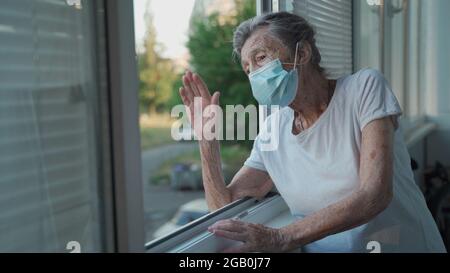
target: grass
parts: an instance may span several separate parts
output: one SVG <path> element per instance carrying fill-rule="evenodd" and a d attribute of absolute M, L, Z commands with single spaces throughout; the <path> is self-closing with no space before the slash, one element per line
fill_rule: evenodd
<path fill-rule="evenodd" d="M 234 175 L 242 166 L 244 162 L 247 158 L 250 151 L 238 145 L 221 145 L 221 156 L 222 162 L 225 166 L 224 173 L 225 179 L 228 183 Z M 186 164 L 196 164 L 201 167 L 200 153 L 197 149 L 196 151 L 184 154 L 172 159 L 165 162 L 161 165 L 157 173 L 156 173 L 151 177 L 149 182 L 154 185 L 168 184 L 170 180 L 170 174 L 172 166 L 179 163 Z"/>
<path fill-rule="evenodd" d="M 171 128 L 173 123 L 177 119 L 172 118 L 169 113 L 141 113 L 139 121 L 140 126 L 141 142 L 141 149 L 146 150 L 157 147 L 162 145 L 174 143 L 174 141 L 171 136 Z"/>
<path fill-rule="evenodd" d="M 172 143 L 176 142 L 172 139 L 171 134 L 171 128 L 169 127 L 155 127 L 151 128 L 141 128 L 141 148 L 142 150 L 146 150 L 163 145 Z"/>

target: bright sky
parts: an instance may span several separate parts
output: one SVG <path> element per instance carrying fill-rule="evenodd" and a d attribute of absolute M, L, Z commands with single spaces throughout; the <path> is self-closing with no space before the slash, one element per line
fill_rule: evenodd
<path fill-rule="evenodd" d="M 176 58 L 184 54 L 187 50 L 185 46 L 190 17 L 195 0 L 150 0 L 150 5 L 154 18 L 154 23 L 157 34 L 157 40 L 164 45 L 165 49 L 162 56 L 170 58 Z M 145 26 L 144 16 L 148 0 L 134 0 L 135 33 L 137 46 L 141 45 L 146 31 Z"/>

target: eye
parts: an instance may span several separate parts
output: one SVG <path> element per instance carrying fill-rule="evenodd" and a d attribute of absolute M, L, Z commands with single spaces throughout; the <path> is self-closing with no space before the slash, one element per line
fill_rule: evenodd
<path fill-rule="evenodd" d="M 258 54 L 255 59 L 256 59 L 257 62 L 260 62 L 265 60 L 266 59 L 266 55 L 264 54 Z"/>

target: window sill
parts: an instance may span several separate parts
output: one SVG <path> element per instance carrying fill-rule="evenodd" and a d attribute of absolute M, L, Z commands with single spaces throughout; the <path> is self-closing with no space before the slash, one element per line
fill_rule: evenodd
<path fill-rule="evenodd" d="M 409 149 L 413 148 L 416 145 L 421 141 L 423 140 L 434 131 L 438 128 L 437 124 L 430 122 L 423 122 L 419 124 L 405 130 L 405 141 L 408 148 Z"/>
<path fill-rule="evenodd" d="M 146 245 L 147 252 L 186 253 L 214 253 L 223 251 L 224 249 L 238 243 L 237 242 L 222 238 L 217 237 L 207 231 L 208 226 L 221 219 L 233 218 L 248 222 L 263 224 L 274 228 L 278 228 L 292 223 L 295 219 L 291 214 L 286 204 L 279 194 L 270 195 L 262 201 L 258 201 L 248 198 L 235 202 L 211 214 L 207 215 L 160 239 L 155 240 Z"/>

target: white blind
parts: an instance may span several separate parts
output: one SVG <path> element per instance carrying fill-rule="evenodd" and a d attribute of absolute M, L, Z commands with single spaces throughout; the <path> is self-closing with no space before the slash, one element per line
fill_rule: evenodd
<path fill-rule="evenodd" d="M 92 11 L 87 1 L 82 11 L 68 6 L 65 0 L 2 0 L 0 10 L 0 190 L 0 252 L 10 251 L 19 252 L 49 251 L 64 252 L 66 243 L 75 240 L 80 242 L 87 251 L 95 250 L 91 243 L 97 239 L 97 227 L 92 224 L 98 222 L 96 209 L 98 205 L 95 148 L 95 135 L 92 105 L 95 92 L 93 58 Z"/>
<path fill-rule="evenodd" d="M 321 65 L 326 69 L 327 75 L 331 78 L 335 79 L 341 76 L 352 72 L 352 6 L 351 0 L 293 0 L 293 13 L 301 16 L 308 20 L 314 26 L 317 33 L 316 41 L 322 57 Z"/>

